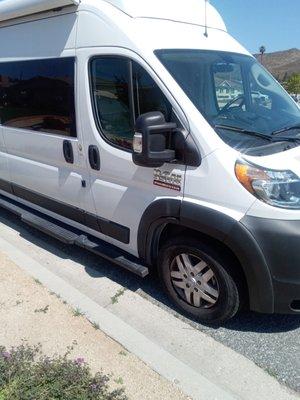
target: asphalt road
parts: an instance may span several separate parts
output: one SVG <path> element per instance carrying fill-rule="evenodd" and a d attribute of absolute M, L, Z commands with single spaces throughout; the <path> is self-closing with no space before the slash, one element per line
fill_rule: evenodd
<path fill-rule="evenodd" d="M 247 312 L 242 313 L 222 327 L 213 328 L 204 326 L 184 317 L 175 310 L 161 290 L 156 277 L 150 276 L 143 280 L 116 266 L 101 262 L 99 258 L 88 252 L 73 246 L 67 246 L 25 225 L 18 219 L 10 213 L 0 209 L 0 223 L 16 231 L 18 235 L 37 246 L 59 256 L 64 260 L 69 259 L 76 263 L 84 265 L 86 274 L 95 279 L 103 277 L 119 284 L 128 290 L 137 293 L 160 306 L 197 329 L 211 336 L 215 339 L 250 359 L 284 384 L 300 393 L 300 316 L 264 315 Z"/>

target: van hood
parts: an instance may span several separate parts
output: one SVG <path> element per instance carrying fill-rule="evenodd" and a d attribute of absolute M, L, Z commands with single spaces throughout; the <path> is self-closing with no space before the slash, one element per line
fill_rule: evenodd
<path fill-rule="evenodd" d="M 271 169 L 276 170 L 290 170 L 297 174 L 300 178 L 300 146 L 284 151 L 274 154 L 261 157 L 255 157 L 243 154 L 241 157 L 246 160 L 254 164 Z"/>

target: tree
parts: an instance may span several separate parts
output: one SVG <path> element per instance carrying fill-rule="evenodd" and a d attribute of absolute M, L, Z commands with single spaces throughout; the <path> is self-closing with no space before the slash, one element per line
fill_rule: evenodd
<path fill-rule="evenodd" d="M 286 83 L 288 79 L 288 74 L 286 71 L 282 80 L 283 83 Z"/>
<path fill-rule="evenodd" d="M 261 55 L 261 62 L 263 65 L 263 56 L 266 51 L 266 47 L 265 46 L 261 46 L 259 50 L 259 51 Z"/>
<path fill-rule="evenodd" d="M 286 88 L 289 93 L 294 94 L 300 94 L 300 74 L 294 74 L 287 80 L 286 84 Z"/>

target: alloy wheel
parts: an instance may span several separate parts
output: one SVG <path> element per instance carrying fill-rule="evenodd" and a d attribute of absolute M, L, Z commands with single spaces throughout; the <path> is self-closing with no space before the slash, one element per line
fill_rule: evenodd
<path fill-rule="evenodd" d="M 218 281 L 211 267 L 202 259 L 194 255 L 186 253 L 184 253 L 175 257 L 171 264 L 170 274 L 173 286 L 180 297 L 191 306 L 199 308 L 210 308 L 215 305 L 219 297 L 219 286 Z"/>

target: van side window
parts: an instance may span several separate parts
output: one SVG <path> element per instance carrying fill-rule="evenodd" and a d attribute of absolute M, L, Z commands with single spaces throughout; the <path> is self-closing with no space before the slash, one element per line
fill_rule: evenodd
<path fill-rule="evenodd" d="M 118 57 L 105 56 L 94 58 L 91 63 L 91 82 L 93 103 L 98 126 L 101 132 L 108 141 L 119 147 L 126 149 L 131 150 L 134 132 L 134 126 L 136 118 L 142 114 L 153 111 L 161 111 L 168 122 L 173 118 L 172 107 L 163 93 L 148 73 L 137 63 L 123 57 Z"/>
<path fill-rule="evenodd" d="M 74 82 L 75 78 L 75 62 L 74 58 L 61 58 L 57 59 L 50 59 L 27 61 L 9 62 L 0 64 L 0 123 L 4 126 L 35 131 L 62 135 L 76 137 Z"/>
<path fill-rule="evenodd" d="M 154 111 L 158 111 L 162 112 L 167 122 L 171 122 L 173 109 L 171 105 L 161 90 L 154 81 L 148 73 L 137 63 L 133 62 L 133 74 L 135 106 L 135 114 L 136 118 L 140 115 L 145 113 Z"/>
<path fill-rule="evenodd" d="M 122 58 L 102 57 L 93 60 L 91 66 L 92 91 L 96 115 L 102 131 L 105 137 L 111 142 L 119 146 L 127 148 L 131 148 L 132 144 L 133 130 L 134 123 L 131 102 L 130 64 L 129 60 Z"/>

